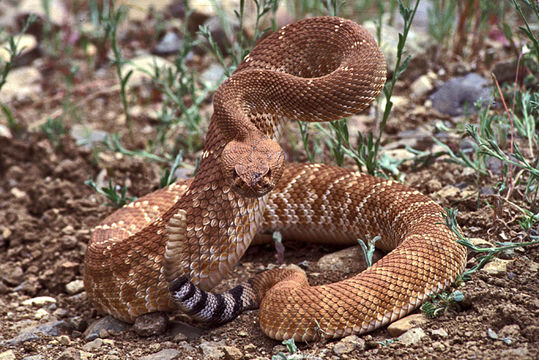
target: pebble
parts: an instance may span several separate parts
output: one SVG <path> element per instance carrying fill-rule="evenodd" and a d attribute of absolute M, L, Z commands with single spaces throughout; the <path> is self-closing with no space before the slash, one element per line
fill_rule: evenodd
<path fill-rule="evenodd" d="M 428 322 L 428 318 L 422 314 L 412 314 L 396 321 L 389 325 L 387 328 L 388 333 L 393 337 L 399 336 L 411 329 L 422 325 Z"/>
<path fill-rule="evenodd" d="M 487 331 L 487 335 L 490 339 L 497 340 L 499 338 L 497 333 L 493 330 L 490 328 L 488 328 Z"/>
<path fill-rule="evenodd" d="M 11 350 L 10 350 L 0 353 L 0 360 L 15 360 L 16 358 L 14 352 Z"/>
<path fill-rule="evenodd" d="M 84 284 L 83 280 L 75 280 L 66 284 L 66 291 L 69 295 L 73 295 L 82 292 L 84 289 Z"/>
<path fill-rule="evenodd" d="M 36 38 L 30 34 L 21 34 L 14 36 L 14 40 L 17 45 L 18 42 L 18 46 L 17 50 L 21 53 L 14 59 L 14 66 L 21 66 L 30 64 L 34 60 L 37 55 L 38 50 L 38 46 Z M 0 58 L 4 63 L 10 61 L 10 55 L 8 50 L 9 46 L 9 42 L 5 42 L 0 45 Z"/>
<path fill-rule="evenodd" d="M 131 59 L 130 62 L 122 66 L 122 72 L 126 74 L 133 69 L 133 73 L 129 79 L 127 86 L 128 90 L 131 90 L 142 85 L 146 82 L 151 82 L 152 76 L 148 74 L 154 74 L 154 64 L 164 73 L 166 69 L 173 69 L 174 67 L 173 63 L 161 57 L 147 54 Z"/>
<path fill-rule="evenodd" d="M 83 350 L 90 352 L 97 350 L 103 345 L 103 340 L 99 338 L 97 338 L 83 345 Z"/>
<path fill-rule="evenodd" d="M 433 79 L 437 76 L 432 72 L 423 75 L 418 78 L 410 85 L 410 89 L 413 93 L 411 95 L 415 98 L 419 98 L 425 95 L 429 92 L 434 88 Z"/>
<path fill-rule="evenodd" d="M 75 348 L 71 347 L 65 350 L 59 355 L 58 360 L 81 360 L 81 351 Z"/>
<path fill-rule="evenodd" d="M 136 320 L 133 327 L 134 331 L 140 336 L 145 337 L 159 335 L 165 332 L 167 328 L 168 323 L 168 319 L 167 315 L 161 312 L 154 312 L 139 316 Z"/>
<path fill-rule="evenodd" d="M 445 83 L 435 92 L 430 97 L 433 107 L 440 112 L 446 114 L 453 116 L 458 116 L 463 115 L 467 112 L 473 113 L 475 110 L 474 103 L 481 99 L 488 101 L 491 97 L 490 92 L 492 88 L 486 85 L 490 82 L 479 75 L 474 73 L 471 73 L 464 76 L 451 79 Z"/>
<path fill-rule="evenodd" d="M 347 273 L 353 273 L 363 271 L 366 267 L 363 252 L 359 246 L 354 246 L 325 255 L 318 260 L 317 265 L 320 271 L 339 271 Z M 384 254 L 376 250 L 373 256 L 373 263 L 380 259 Z"/>
<path fill-rule="evenodd" d="M 174 349 L 164 349 L 160 351 L 159 352 L 141 357 L 140 360 L 172 360 L 179 359 L 181 354 L 178 350 Z"/>
<path fill-rule="evenodd" d="M 437 341 L 432 343 L 432 348 L 436 351 L 442 352 L 446 350 L 446 345 L 445 345 L 441 342 Z"/>
<path fill-rule="evenodd" d="M 20 266 L 16 266 L 12 263 L 6 263 L 0 266 L 0 277 L 5 283 L 9 285 L 16 286 L 22 283 L 24 279 L 24 272 Z M 11 193 L 12 191 L 17 188 L 12 188 Z M 19 191 L 21 190 L 16 189 Z M 26 194 L 23 195 L 26 196 Z"/>
<path fill-rule="evenodd" d="M 236 347 L 232 346 L 224 346 L 223 349 L 224 352 L 227 360 L 240 360 L 243 358 L 243 354 L 241 350 Z"/>
<path fill-rule="evenodd" d="M 357 349 L 361 351 L 365 349 L 366 345 L 364 340 L 355 335 L 351 335 L 344 338 L 338 342 L 333 346 L 333 351 L 336 355 L 340 355 L 347 354 Z"/>
<path fill-rule="evenodd" d="M 3 342 L 0 341 L 0 345 L 3 343 L 8 346 L 17 346 L 25 342 L 39 340 L 43 336 L 54 336 L 54 337 L 62 335 L 69 333 L 71 329 L 70 325 L 64 320 L 58 321 L 53 321 L 26 328 L 20 331 L 18 335 L 11 339 L 7 340 Z"/>
<path fill-rule="evenodd" d="M 507 271 L 507 265 L 512 262 L 514 261 L 512 260 L 506 260 L 497 258 L 493 258 L 493 260 L 492 260 L 486 264 L 485 265 L 481 270 L 491 275 L 496 275 L 504 273 Z"/>
<path fill-rule="evenodd" d="M 21 360 L 45 360 L 45 357 L 43 355 L 39 354 L 35 355 L 26 356 Z"/>
<path fill-rule="evenodd" d="M 12 69 L 7 76 L 7 80 L 0 93 L 0 102 L 8 103 L 13 101 L 20 102 L 27 102 L 32 100 L 38 94 L 42 92 L 41 84 L 42 80 L 42 75 L 37 68 L 30 66 L 26 66 L 18 68 Z"/>
<path fill-rule="evenodd" d="M 177 34 L 172 31 L 168 31 L 163 37 L 155 47 L 152 52 L 158 55 L 171 55 L 175 54 L 182 48 L 183 44 L 183 40 L 179 38 Z"/>
<path fill-rule="evenodd" d="M 35 319 L 40 320 L 49 316 L 49 314 L 47 310 L 40 308 L 42 309 L 39 309 L 35 312 L 34 317 Z"/>
<path fill-rule="evenodd" d="M 52 304 L 56 304 L 56 299 L 48 296 L 41 296 L 39 297 L 31 298 L 23 301 L 22 304 L 24 306 L 40 306 Z"/>
<path fill-rule="evenodd" d="M 224 341 L 215 342 L 213 341 L 202 341 L 200 344 L 200 349 L 201 349 L 205 359 L 220 359 L 224 358 L 224 353 L 221 349 L 224 345 Z"/>
<path fill-rule="evenodd" d="M 5 137 L 11 139 L 13 136 L 10 129 L 6 126 L 2 124 L 0 124 L 0 137 Z M 7 238 L 5 235 L 4 238 Z"/>
<path fill-rule="evenodd" d="M 444 338 L 448 336 L 448 334 L 446 330 L 442 328 L 438 329 L 431 330 L 431 335 L 437 337 Z"/>
<path fill-rule="evenodd" d="M 420 328 L 414 328 L 407 331 L 403 334 L 398 337 L 397 339 L 400 343 L 406 345 L 404 346 L 409 346 L 414 344 L 420 341 L 422 338 L 426 336 L 425 332 Z"/>
<path fill-rule="evenodd" d="M 104 329 L 108 331 L 108 333 L 119 333 L 128 330 L 130 327 L 130 325 L 126 323 L 116 319 L 111 316 L 106 316 L 92 323 L 84 332 L 84 336 L 87 341 L 90 341 L 98 338 L 101 330 Z"/>

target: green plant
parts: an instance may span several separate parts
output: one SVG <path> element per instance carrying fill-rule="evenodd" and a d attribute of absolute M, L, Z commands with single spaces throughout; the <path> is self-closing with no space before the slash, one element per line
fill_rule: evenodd
<path fill-rule="evenodd" d="M 9 36 L 8 40 L 9 46 L 5 47 L 9 54 L 9 58 L 6 62 L 0 61 L 0 92 L 5 84 L 9 73 L 14 65 L 16 58 L 21 54 L 24 49 L 19 47 L 21 37 L 36 20 L 35 14 L 31 14 L 26 20 L 22 28 L 20 33 L 17 37 L 13 36 Z M 16 135 L 23 129 L 17 122 L 8 106 L 5 104 L 0 102 L 0 108 L 7 120 L 8 128 Z"/>
<path fill-rule="evenodd" d="M 471 243 L 469 239 L 465 238 L 462 234 L 456 220 L 457 210 L 451 209 L 446 209 L 442 215 L 444 218 L 447 226 L 456 234 L 458 243 L 465 246 L 473 251 L 480 253 L 486 253 L 486 255 L 480 257 L 477 264 L 472 268 L 463 272 L 458 278 L 456 282 L 464 281 L 468 281 L 474 273 L 481 269 L 487 262 L 491 260 L 494 255 L 502 251 L 517 248 L 539 244 L 539 236 L 530 235 L 530 238 L 535 240 L 519 243 L 507 242 L 497 242 L 494 244 L 499 246 L 485 248 L 476 246 Z"/>
<path fill-rule="evenodd" d="M 372 240 L 368 239 L 364 241 L 360 239 L 357 240 L 362 250 L 367 268 L 371 267 L 373 263 L 373 255 L 376 249 L 375 247 L 375 243 L 382 238 L 379 236 L 375 236 Z"/>
<path fill-rule="evenodd" d="M 311 359 L 315 360 L 318 359 L 317 357 L 305 355 L 301 353 L 298 349 L 293 339 L 289 339 L 282 341 L 282 344 L 286 346 L 288 353 L 280 352 L 277 354 L 272 356 L 272 360 L 294 360 Z"/>
<path fill-rule="evenodd" d="M 436 42 L 436 43 L 445 48 L 448 48 L 453 26 L 455 22 L 457 2 L 448 0 L 436 0 L 431 2 L 431 7 L 428 8 L 428 25 L 429 33 Z"/>
<path fill-rule="evenodd" d="M 206 26 L 200 26 L 199 33 L 208 41 L 210 49 L 214 54 L 219 62 L 225 70 L 225 76 L 230 76 L 264 33 L 270 29 L 276 30 L 275 15 L 278 4 L 278 0 L 253 0 L 256 8 L 256 14 L 253 37 L 250 39 L 244 36 L 245 0 L 240 0 L 239 11 L 234 11 L 236 17 L 238 21 L 238 29 L 234 30 L 228 18 L 228 16 L 219 4 L 214 1 L 213 4 L 217 11 L 218 15 L 229 38 L 233 38 L 232 45 L 228 50 L 232 57 L 232 64 L 227 65 L 221 50 L 213 38 L 210 29 Z M 274 15 L 271 21 L 272 26 L 261 30 L 260 27 L 261 22 L 270 12 Z"/>
<path fill-rule="evenodd" d="M 399 33 L 399 39 L 397 47 L 397 59 L 392 79 L 384 85 L 383 92 L 386 102 L 381 122 L 380 123 L 377 137 L 374 136 L 372 132 L 365 136 L 358 134 L 358 143 L 355 149 L 350 143 L 348 129 L 346 122 L 342 122 L 330 125 L 332 130 L 327 132 L 322 124 L 317 123 L 314 125 L 323 135 L 327 139 L 331 151 L 334 155 L 338 163 L 343 163 L 344 154 L 350 156 L 356 163 L 360 170 L 365 168 L 369 174 L 374 175 L 387 177 L 385 170 L 398 176 L 399 174 L 397 167 L 399 164 L 385 157 L 381 162 L 379 154 L 382 135 L 383 133 L 393 105 L 391 101 L 396 82 L 400 76 L 406 69 L 411 58 L 410 54 L 404 58 L 404 49 L 407 37 L 420 1 L 416 1 L 413 7 L 407 7 L 399 0 L 399 11 L 403 19 L 404 23 L 403 33 Z M 308 136 L 302 134 L 302 140 L 308 139 Z M 308 147 L 304 144 L 304 148 Z"/>
<path fill-rule="evenodd" d="M 451 292 L 447 292 L 435 293 L 430 295 L 430 301 L 426 301 L 421 307 L 421 311 L 429 318 L 434 318 L 441 314 L 439 313 L 444 313 L 451 308 L 458 308 L 460 303 L 464 298 L 463 292 L 458 291 Z"/>
<path fill-rule="evenodd" d="M 61 145 L 61 138 L 66 132 L 65 127 L 62 121 L 58 118 L 52 119 L 48 117 L 46 122 L 40 126 L 40 128 L 46 136 L 51 144 L 56 148 L 59 148 Z"/>
<path fill-rule="evenodd" d="M 136 197 L 131 197 L 126 195 L 127 191 L 127 187 L 125 185 L 121 187 L 112 183 L 112 179 L 109 179 L 109 186 L 99 188 L 92 178 L 90 178 L 83 183 L 88 186 L 94 190 L 98 193 L 104 196 L 110 201 L 106 203 L 107 206 L 111 206 L 117 208 L 121 207 L 132 201 L 136 200 Z"/>
<path fill-rule="evenodd" d="M 182 162 L 183 158 L 183 152 L 179 151 L 174 160 L 171 164 L 170 169 L 167 168 L 163 173 L 160 179 L 159 188 L 162 188 L 167 186 L 170 185 L 175 182 L 177 178 L 173 175 Z"/>

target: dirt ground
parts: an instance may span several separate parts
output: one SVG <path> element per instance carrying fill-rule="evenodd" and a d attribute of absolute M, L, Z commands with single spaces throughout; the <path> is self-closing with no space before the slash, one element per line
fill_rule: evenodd
<path fill-rule="evenodd" d="M 75 123 L 66 118 L 68 134 L 62 136 L 58 147 L 54 147 L 34 123 L 61 108 L 57 87 L 61 87 L 60 73 L 66 64 L 43 62 L 39 70 L 52 74 L 37 101 L 13 104 L 12 109 L 23 126 L 21 133 L 0 137 L 0 354 L 12 352 L 16 359 L 137 359 L 167 349 L 178 349 L 181 359 L 198 359 L 203 357 L 202 344 L 229 346 L 224 358 L 265 359 L 283 349 L 279 342 L 267 338 L 257 326 L 257 310 L 245 313 L 231 323 L 215 328 L 200 328 L 201 336 L 192 339 L 179 336 L 171 330 L 159 336 L 142 337 L 129 330 L 104 336 L 105 342 L 92 347 L 83 334 L 89 324 L 100 318 L 81 290 L 67 290 L 66 285 L 82 280 L 84 252 L 93 227 L 114 210 L 104 205 L 105 199 L 83 183 L 90 177 L 95 179 L 104 168 L 108 176 L 128 185 L 128 195 L 138 197 L 157 189 L 161 169 L 155 163 L 107 151 L 100 153 L 96 162 L 93 151 L 77 144 L 69 131 Z M 385 341 L 391 337 L 385 327 L 365 336 L 365 348 L 339 355 L 333 350 L 339 340 L 297 345 L 306 358 L 381 359 L 537 359 L 539 355 L 539 248 L 535 246 L 502 253 L 499 257 L 507 261 L 507 269 L 478 272 L 459 289 L 465 296 L 460 308 L 450 310 L 422 325 L 427 336 L 410 346 Z M 495 214 L 488 193 L 477 202 L 475 175 L 462 167 L 439 160 L 419 168 L 406 163 L 402 168 L 406 183 L 430 196 L 443 206 L 459 209 L 458 221 L 467 236 L 488 241 L 525 241 L 515 220 L 518 213 L 510 207 L 504 207 L 500 214 Z M 135 149 L 153 135 L 152 120 L 143 115 L 133 117 L 134 137 L 128 137 L 123 123 L 115 121 L 123 112 L 119 93 L 115 90 L 82 102 L 92 90 L 72 92 L 72 101 L 79 104 L 80 121 L 95 128 L 122 134 L 127 148 Z M 319 273 L 316 262 L 323 255 L 340 249 L 331 246 L 308 245 L 285 242 L 285 263 L 305 264 L 313 282 L 322 283 L 351 276 L 344 272 Z M 434 116 L 428 111 L 416 114 L 425 97 L 409 102 L 394 112 L 388 126 L 390 135 L 383 142 L 397 141 L 402 130 L 414 130 L 432 122 Z M 232 276 L 222 287 L 227 287 L 277 262 L 274 248 L 270 244 L 251 247 Z M 5 341 L 14 338 L 23 330 L 56 320 L 65 320 L 68 325 L 59 336 L 48 335 L 10 347 Z M 110 84 L 116 81 L 114 69 L 109 68 L 97 78 L 89 71 L 81 74 L 78 84 Z M 28 305 L 23 301 L 40 296 L 50 296 L 57 301 L 43 305 Z M 405 76 L 397 89 L 397 95 L 408 97 L 407 87 L 414 79 Z M 480 186 L 484 189 L 493 187 L 498 178 L 486 178 Z M 198 154 L 186 154 L 185 161 L 193 165 Z M 474 266 L 478 254 L 469 252 L 469 267 Z M 305 160 L 300 150 L 290 158 Z M 291 125 L 292 132 L 297 134 L 297 125 Z"/>

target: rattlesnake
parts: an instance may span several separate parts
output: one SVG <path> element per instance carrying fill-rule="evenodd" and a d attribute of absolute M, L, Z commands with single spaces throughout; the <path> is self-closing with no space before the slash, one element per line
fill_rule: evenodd
<path fill-rule="evenodd" d="M 361 111 L 379 94 L 385 80 L 385 61 L 372 36 L 354 22 L 336 17 L 320 17 L 300 21 L 282 28 L 259 43 L 214 95 L 214 107 L 198 172 L 193 180 L 180 181 L 134 201 L 106 218 L 94 231 L 86 252 L 84 280 L 88 297 L 99 311 L 128 322 L 145 313 L 181 309 L 201 320 L 219 322 L 231 320 L 243 310 L 260 306 L 260 324 L 263 331 L 274 339 L 292 338 L 304 341 L 370 331 L 401 317 L 413 310 L 431 294 L 448 286 L 464 268 L 466 250 L 456 242 L 456 237 L 444 223 L 441 207 L 425 196 L 403 185 L 341 168 L 315 164 L 287 164 L 281 147 L 277 144 L 285 118 L 309 121 L 331 121 Z M 382 235 L 376 246 L 390 253 L 367 270 L 346 280 L 328 285 L 309 287 L 304 272 L 293 268 L 276 269 L 265 272 L 223 294 L 217 295 L 207 292 L 223 279 L 243 255 L 256 233 L 279 230 L 285 238 L 345 244 Z"/>

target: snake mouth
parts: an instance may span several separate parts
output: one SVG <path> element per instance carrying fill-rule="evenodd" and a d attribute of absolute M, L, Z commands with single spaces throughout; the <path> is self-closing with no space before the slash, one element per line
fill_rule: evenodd
<path fill-rule="evenodd" d="M 240 176 L 236 170 L 233 171 L 232 180 L 231 186 L 232 190 L 241 195 L 246 197 L 255 198 L 263 196 L 272 191 L 275 185 L 272 182 L 272 173 L 270 168 L 266 173 L 254 173 L 249 179 L 245 179 Z"/>

